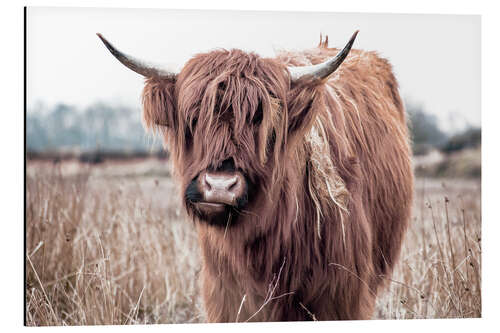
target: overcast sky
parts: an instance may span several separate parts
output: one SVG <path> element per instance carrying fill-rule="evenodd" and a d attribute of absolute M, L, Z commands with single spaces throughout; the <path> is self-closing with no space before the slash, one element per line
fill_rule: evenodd
<path fill-rule="evenodd" d="M 320 32 L 329 35 L 330 46 L 342 47 L 356 29 L 361 29 L 353 48 L 377 51 L 391 62 L 400 84 L 402 96 L 424 106 L 425 110 L 436 115 L 444 129 L 449 130 L 467 123 L 480 126 L 480 17 L 464 15 L 369 14 L 233 11 L 188 11 L 157 9 L 48 8 L 29 7 L 27 18 L 27 74 L 28 110 L 40 101 L 50 106 L 60 102 L 75 105 L 81 108 L 99 101 L 125 105 L 139 108 L 143 78 L 127 69 L 112 57 L 94 33 L 100 32 L 120 49 L 137 57 L 170 65 L 174 69 L 180 68 L 194 54 L 218 48 L 238 48 L 268 57 L 273 56 L 276 50 L 285 49 L 299 50 L 317 46 Z"/>

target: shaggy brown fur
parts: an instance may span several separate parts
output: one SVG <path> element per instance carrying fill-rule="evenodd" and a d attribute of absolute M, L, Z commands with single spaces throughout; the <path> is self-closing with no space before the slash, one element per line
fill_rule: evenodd
<path fill-rule="evenodd" d="M 145 126 L 163 134 L 183 189 L 203 170 L 216 167 L 229 157 L 233 158 L 235 166 L 257 185 L 257 193 L 239 217 L 239 223 L 222 228 L 196 221 L 203 259 L 202 287 L 207 317 L 210 322 L 246 321 L 367 319 L 371 317 L 376 296 L 384 281 L 391 273 L 398 256 L 410 215 L 413 184 L 407 128 L 404 109 L 390 64 L 375 53 L 353 50 L 337 71 L 325 82 L 291 82 L 286 66 L 314 65 L 336 55 L 339 50 L 328 48 L 326 40 L 316 48 L 302 53 L 283 52 L 272 60 L 238 50 L 218 50 L 194 56 L 176 77 L 169 79 L 148 79 L 143 92 Z"/>

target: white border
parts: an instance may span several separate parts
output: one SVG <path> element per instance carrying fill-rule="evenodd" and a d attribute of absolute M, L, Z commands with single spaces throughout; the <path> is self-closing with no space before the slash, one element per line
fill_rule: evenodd
<path fill-rule="evenodd" d="M 155 325 L 135 327 L 113 326 L 58 328 L 75 331 L 84 329 L 93 331 L 110 330 L 175 330 L 232 331 L 236 329 L 244 331 L 293 329 L 304 330 L 311 329 L 333 329 L 354 331 L 377 330 L 419 331 L 444 329 L 448 331 L 482 331 L 490 327 L 499 327 L 496 301 L 500 295 L 498 284 L 499 227 L 500 221 L 497 207 L 499 158 L 498 150 L 500 115 L 497 83 L 499 74 L 499 45 L 497 35 L 500 19 L 495 2 L 422 0 L 418 1 L 360 0 L 336 1 L 296 0 L 280 1 L 258 0 L 240 2 L 227 0 L 211 1 L 194 0 L 174 1 L 145 0 L 141 1 L 81 0 L 24 1 L 4 0 L 0 11 L 1 55 L 0 94 L 2 158 L 1 186 L 2 218 L 1 247 L 2 261 L 0 313 L 2 319 L 1 326 L 6 328 L 27 329 L 22 327 L 23 311 L 23 236 L 22 232 L 23 214 L 23 120 L 23 6 L 51 6 L 143 8 L 214 9 L 290 11 L 319 11 L 342 12 L 471 14 L 482 14 L 482 114 L 483 136 L 483 245 L 483 319 L 473 320 L 435 320 L 379 321 L 301 323 L 241 324 L 208 325 L 204 324 L 174 325 Z M 422 45 L 422 52 L 431 52 Z"/>

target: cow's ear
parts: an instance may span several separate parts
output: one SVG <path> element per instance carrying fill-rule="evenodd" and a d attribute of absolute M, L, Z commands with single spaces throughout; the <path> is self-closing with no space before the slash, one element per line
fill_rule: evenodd
<path fill-rule="evenodd" d="M 289 141 L 294 141 L 294 139 L 304 136 L 310 129 L 313 124 L 319 109 L 322 107 L 323 96 L 322 92 L 323 86 L 321 83 L 309 81 L 311 82 L 302 82 L 294 85 L 288 95 L 288 133 Z"/>
<path fill-rule="evenodd" d="M 143 114 L 143 123 L 146 128 L 150 130 L 157 130 L 166 127 L 173 128 L 175 125 L 175 121 L 176 103 L 174 94 L 175 90 L 176 77 L 172 77 L 168 78 L 147 78 L 142 94 Z"/>

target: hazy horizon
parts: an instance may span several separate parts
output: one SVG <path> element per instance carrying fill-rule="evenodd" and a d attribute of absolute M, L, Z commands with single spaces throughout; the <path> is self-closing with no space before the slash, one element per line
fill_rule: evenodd
<path fill-rule="evenodd" d="M 447 131 L 466 125 L 481 126 L 480 55 L 480 15 L 381 14 L 312 12 L 210 11 L 192 10 L 29 7 L 27 11 L 27 106 L 30 111 L 40 102 L 50 106 L 60 103 L 72 105 L 82 109 L 97 102 L 101 102 L 139 108 L 143 78 L 124 67 L 110 55 L 94 33 L 100 32 L 120 49 L 139 58 L 168 64 L 174 69 L 178 69 L 195 54 L 218 48 L 237 48 L 255 52 L 265 57 L 273 56 L 276 50 L 285 49 L 298 50 L 311 48 L 317 45 L 320 33 L 329 35 L 330 46 L 342 47 L 355 30 L 361 30 L 353 48 L 376 51 L 391 62 L 399 82 L 402 97 L 414 104 L 421 104 L 425 111 L 436 116 L 442 128 Z"/>

